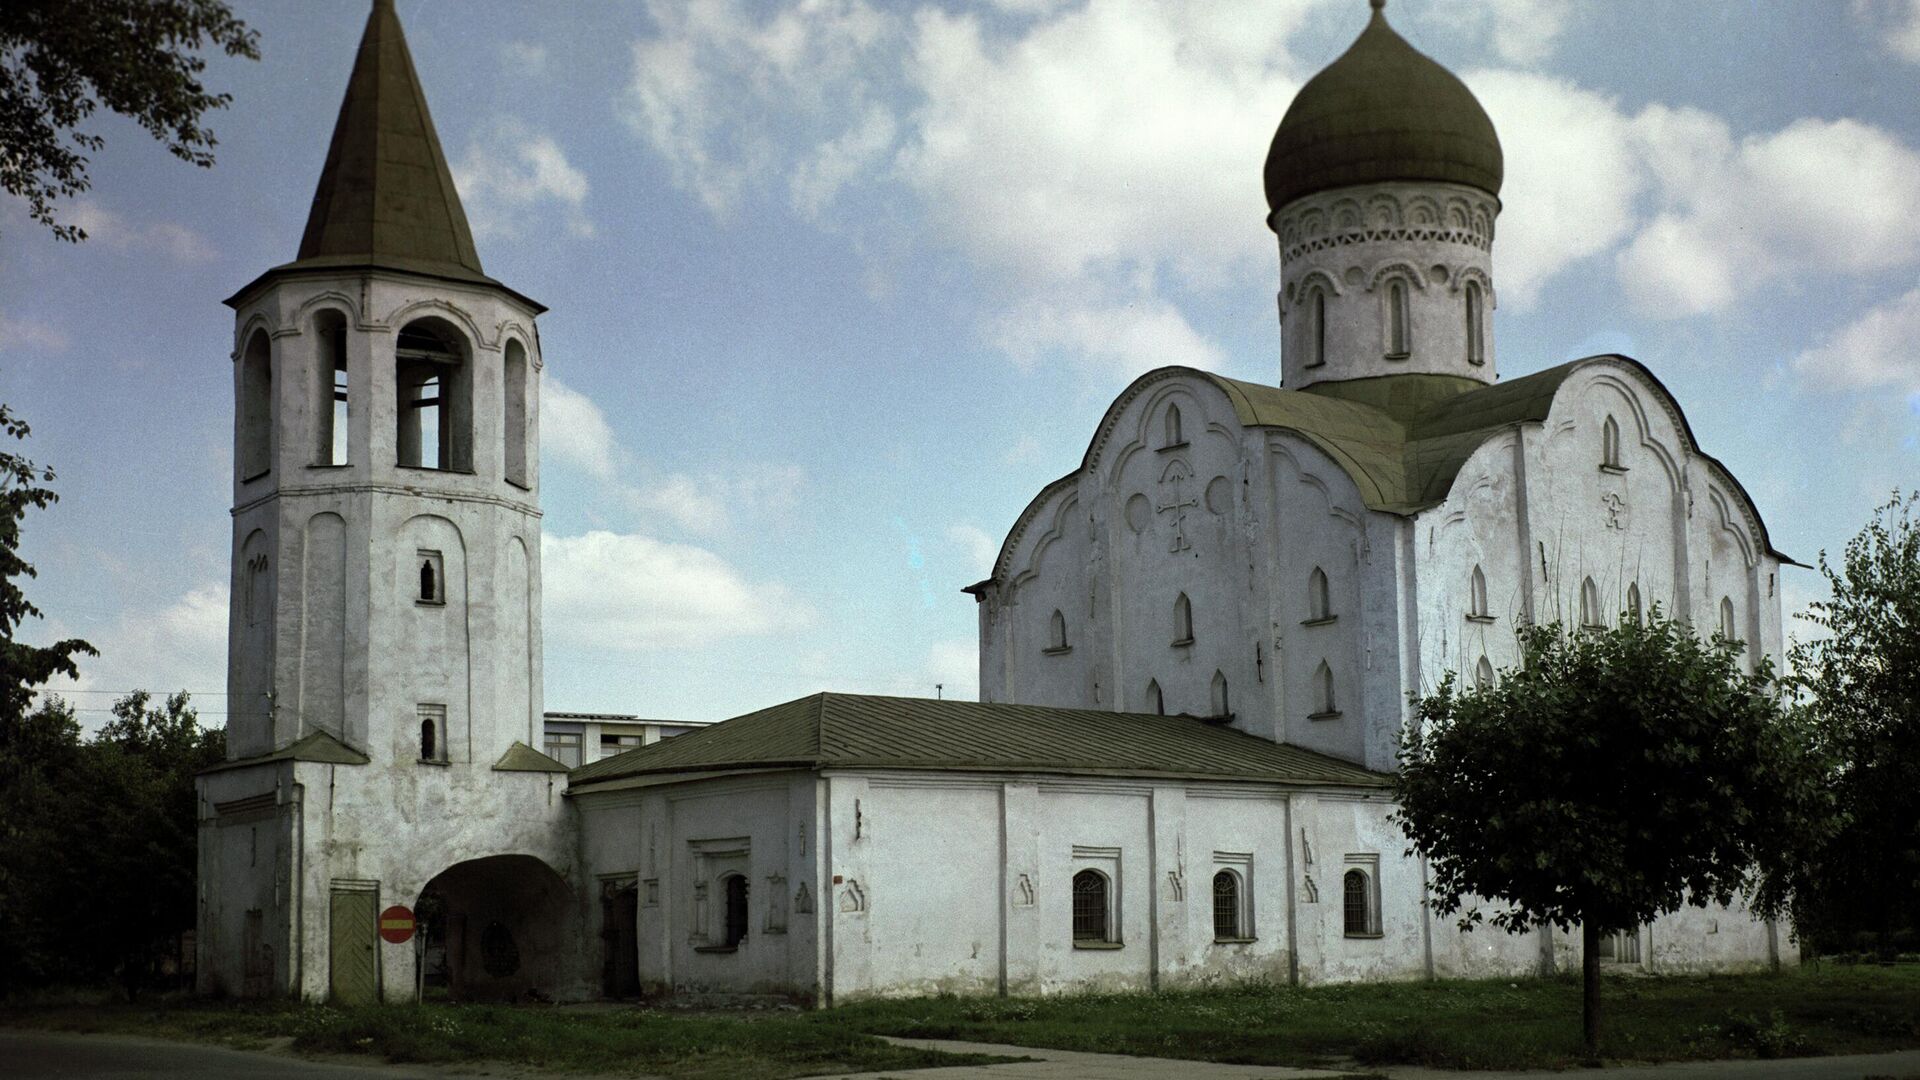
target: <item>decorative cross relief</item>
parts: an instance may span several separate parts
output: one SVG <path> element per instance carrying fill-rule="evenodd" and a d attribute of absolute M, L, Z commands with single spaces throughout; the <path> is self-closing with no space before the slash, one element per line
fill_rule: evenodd
<path fill-rule="evenodd" d="M 1035 903 L 1035 889 L 1031 878 L 1028 874 L 1020 873 L 1017 878 L 1013 903 L 1017 907 L 1032 907 Z"/>
<path fill-rule="evenodd" d="M 1167 500 L 1156 507 L 1157 513 L 1172 513 L 1174 532 L 1169 551 L 1174 553 L 1191 549 L 1191 543 L 1184 535 L 1184 521 L 1187 508 L 1198 506 L 1198 500 L 1190 495 L 1183 498 L 1183 484 L 1189 478 L 1178 461 L 1161 479 L 1161 488 L 1167 492 Z"/>
<path fill-rule="evenodd" d="M 1174 902 L 1184 902 L 1186 884 L 1183 874 L 1177 870 L 1169 870 L 1167 874 L 1170 891 L 1170 899 Z"/>
<path fill-rule="evenodd" d="M 1624 499 L 1617 493 L 1608 493 L 1601 498 L 1606 517 L 1605 526 L 1610 529 L 1622 530 L 1626 528 L 1625 514 L 1628 508 Z"/>

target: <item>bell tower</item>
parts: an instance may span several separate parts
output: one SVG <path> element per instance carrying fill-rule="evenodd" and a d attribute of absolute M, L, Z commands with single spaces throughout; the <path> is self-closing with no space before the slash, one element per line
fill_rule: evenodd
<path fill-rule="evenodd" d="M 1282 385 L 1296 390 L 1394 375 L 1438 376 L 1463 388 L 1494 381 L 1492 245 L 1503 172 L 1503 154 L 1491 121 L 1467 87 L 1456 76 L 1409 45 L 1385 20 L 1385 0 L 1372 0 L 1370 22 L 1345 54 L 1302 86 L 1274 136 L 1264 172 L 1270 227 L 1278 238 L 1281 261 Z"/>
<path fill-rule="evenodd" d="M 545 308 L 484 273 L 392 1 L 374 0 L 294 261 L 271 268 L 226 301 L 235 310 L 233 548 L 229 643 L 229 762 L 201 780 L 202 989 L 356 1000 L 412 996 L 411 951 L 382 947 L 367 916 L 368 904 L 415 904 L 430 879 L 458 861 L 530 856 L 564 867 L 571 858 L 554 784 L 565 768 L 540 753 L 542 708 L 538 430 L 540 347 L 534 320 Z M 269 860 L 256 821 L 243 857 L 228 827 L 272 810 Z"/>

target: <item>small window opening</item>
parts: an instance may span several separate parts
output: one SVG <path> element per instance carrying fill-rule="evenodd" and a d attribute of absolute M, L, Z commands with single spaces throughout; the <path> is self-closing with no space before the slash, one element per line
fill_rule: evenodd
<path fill-rule="evenodd" d="M 1387 295 L 1388 315 L 1388 327 L 1387 358 L 1402 359 L 1410 354 L 1409 324 L 1410 320 L 1408 289 L 1405 280 L 1395 278 L 1389 283 Z"/>
<path fill-rule="evenodd" d="M 1737 641 L 1735 609 L 1730 597 L 1723 597 L 1719 607 L 1720 623 L 1720 635 L 1729 641 Z"/>
<path fill-rule="evenodd" d="M 1176 599 L 1174 611 L 1174 630 L 1175 636 L 1172 644 L 1177 646 L 1193 644 L 1194 639 L 1194 631 L 1191 604 L 1186 594 L 1182 592 Z"/>
<path fill-rule="evenodd" d="M 1165 415 L 1164 426 L 1164 447 L 1173 447 L 1183 445 L 1185 441 L 1182 431 L 1182 418 L 1178 406 L 1170 404 Z"/>
<path fill-rule="evenodd" d="M 1241 883 L 1238 875 L 1230 870 L 1220 870 L 1213 876 L 1212 889 L 1214 935 L 1217 940 L 1238 940 L 1248 937 L 1242 920 Z"/>
<path fill-rule="evenodd" d="M 1343 883 L 1344 933 L 1348 936 L 1375 936 L 1380 933 L 1377 907 L 1370 878 L 1364 870 L 1350 869 L 1344 874 Z"/>
<path fill-rule="evenodd" d="M 1217 669 L 1212 678 L 1210 695 L 1212 708 L 1212 715 L 1216 717 L 1231 717 L 1231 711 L 1227 681 L 1222 672 Z"/>
<path fill-rule="evenodd" d="M 1051 653 L 1063 653 L 1069 651 L 1066 622 L 1063 613 L 1057 609 L 1052 612 L 1050 619 L 1048 645 L 1044 651 Z"/>
<path fill-rule="evenodd" d="M 350 391 L 347 364 L 347 331 L 345 318 L 339 311 L 325 310 L 316 315 L 314 337 L 317 353 L 314 369 L 316 401 L 313 416 L 313 462 L 317 465 L 345 465 L 349 462 L 348 447 L 350 409 Z"/>
<path fill-rule="evenodd" d="M 1334 678 L 1329 663 L 1322 659 L 1315 672 L 1314 677 L 1314 685 L 1316 700 L 1315 716 L 1328 717 L 1338 715 Z"/>
<path fill-rule="evenodd" d="M 1467 359 L 1471 365 L 1483 365 L 1485 361 L 1483 296 L 1479 283 L 1470 280 L 1465 287 L 1465 308 Z"/>
<path fill-rule="evenodd" d="M 1632 583 L 1629 587 L 1627 598 L 1627 608 L 1629 617 L 1635 625 L 1639 625 L 1643 622 L 1642 613 L 1642 603 L 1641 594 L 1637 583 Z"/>
<path fill-rule="evenodd" d="M 265 331 L 257 331 L 249 338 L 241 359 L 240 372 L 237 465 L 242 480 L 250 480 L 270 471 L 272 442 L 272 385 L 271 348 Z"/>
<path fill-rule="evenodd" d="M 1601 616 L 1599 597 L 1597 586 L 1591 577 L 1586 577 L 1581 584 L 1579 607 L 1579 617 L 1582 628 L 1601 628 L 1604 624 Z"/>
<path fill-rule="evenodd" d="M 1473 568 L 1470 578 L 1469 616 L 1476 618 L 1490 618 L 1485 575 L 1481 567 L 1477 563 Z"/>
<path fill-rule="evenodd" d="M 1109 883 L 1105 875 L 1095 870 L 1088 869 L 1077 872 L 1072 879 L 1072 939 L 1076 942 L 1110 942 Z"/>
<path fill-rule="evenodd" d="M 735 947 L 748 936 L 748 881 L 744 875 L 734 874 L 723 879 L 723 887 L 725 907 L 724 914 L 725 925 L 722 940 L 724 946 Z"/>
<path fill-rule="evenodd" d="M 445 728 L 445 706 L 433 704 L 423 704 L 418 706 L 420 761 L 445 763 L 448 759 Z"/>
<path fill-rule="evenodd" d="M 1489 659 L 1483 655 L 1479 660 L 1475 669 L 1475 688 L 1484 690 L 1492 687 L 1495 680 L 1495 674 L 1494 669 Z"/>
<path fill-rule="evenodd" d="M 1330 591 L 1328 577 L 1321 568 L 1315 567 L 1309 575 L 1309 621 L 1316 622 L 1328 620 L 1334 618 L 1330 603 Z"/>
<path fill-rule="evenodd" d="M 416 552 L 418 589 L 416 599 L 419 604 L 443 604 L 446 598 L 445 577 L 441 552 L 422 549 Z"/>
<path fill-rule="evenodd" d="M 1618 424 L 1610 414 L 1604 420 L 1602 430 L 1602 467 L 1610 469 L 1622 468 L 1621 459 L 1620 434 Z"/>
<path fill-rule="evenodd" d="M 422 760 L 437 760 L 436 734 L 435 725 L 431 719 L 422 719 L 420 727 L 420 736 L 421 756 Z"/>
<path fill-rule="evenodd" d="M 1165 705 L 1162 690 L 1156 680 L 1150 680 L 1146 692 L 1146 701 L 1154 713 L 1160 715 L 1165 715 Z"/>

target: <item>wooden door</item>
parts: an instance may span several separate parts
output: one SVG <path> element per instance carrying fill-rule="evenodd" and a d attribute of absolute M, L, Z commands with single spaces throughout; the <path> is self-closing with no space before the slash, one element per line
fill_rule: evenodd
<path fill-rule="evenodd" d="M 330 960 L 330 1000 L 339 1005 L 362 1005 L 375 1003 L 378 997 L 376 914 L 377 894 L 371 891 L 334 890 L 331 894 L 329 942 Z"/>

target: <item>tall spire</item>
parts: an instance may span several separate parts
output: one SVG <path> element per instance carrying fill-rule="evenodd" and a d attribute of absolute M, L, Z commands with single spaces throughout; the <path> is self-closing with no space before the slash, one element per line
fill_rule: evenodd
<path fill-rule="evenodd" d="M 347 88 L 298 253 L 299 264 L 315 261 L 385 266 L 465 279 L 485 278 L 472 236 L 431 118 L 392 0 L 374 0 Z"/>

